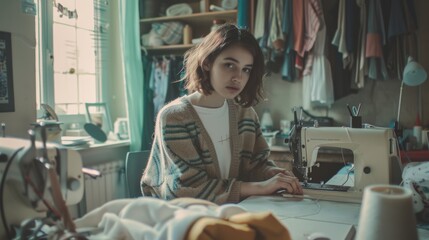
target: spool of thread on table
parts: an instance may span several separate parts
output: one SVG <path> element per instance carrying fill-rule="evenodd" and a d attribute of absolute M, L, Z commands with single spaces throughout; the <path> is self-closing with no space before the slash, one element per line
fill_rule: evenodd
<path fill-rule="evenodd" d="M 358 227 L 358 231 L 356 236 L 356 240 L 377 240 L 381 239 L 398 240 L 408 239 L 409 240 L 417 240 L 418 238 L 416 224 L 416 219 L 414 213 L 412 199 L 412 193 L 410 189 L 392 185 L 373 185 L 365 188 L 363 198 L 360 214 Z"/>

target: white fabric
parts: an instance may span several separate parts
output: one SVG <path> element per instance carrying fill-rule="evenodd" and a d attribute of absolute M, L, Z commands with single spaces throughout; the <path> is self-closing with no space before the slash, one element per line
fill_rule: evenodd
<path fill-rule="evenodd" d="M 313 57 L 313 65 L 310 74 L 303 76 L 303 105 L 304 109 L 310 109 L 316 106 L 323 106 L 330 107 L 334 102 L 334 96 L 333 83 L 330 63 L 325 54 L 326 29 L 326 25 L 324 22 L 324 17 L 322 17 L 321 22 L 322 22 L 321 27 L 322 26 L 318 33 L 312 51 Z"/>
<path fill-rule="evenodd" d="M 166 13 L 167 16 L 172 16 L 189 15 L 193 13 L 192 9 L 190 5 L 185 3 L 180 3 L 178 4 L 174 4 L 167 8 Z"/>
<path fill-rule="evenodd" d="M 219 164 L 220 171 L 222 179 L 227 179 L 229 175 L 229 171 L 231 162 L 231 152 L 229 132 L 229 115 L 227 102 L 225 101 L 222 107 L 218 108 L 206 108 L 193 105 L 194 108 L 199 116 L 211 139 L 215 148 L 216 153 Z"/>
<path fill-rule="evenodd" d="M 130 240 L 134 239 L 145 240 L 160 240 L 183 239 L 186 235 L 188 229 L 199 217 L 212 217 L 226 219 L 232 216 L 246 211 L 237 205 L 227 204 L 220 206 L 213 206 L 198 204 L 191 205 L 185 208 L 174 205 L 167 201 L 159 199 L 147 197 L 142 198 L 113 200 L 94 210 L 79 219 L 75 220 L 77 231 L 80 232 L 88 228 L 99 228 L 95 231 L 87 239 L 113 239 Z"/>
<path fill-rule="evenodd" d="M 257 1 L 257 8 L 256 8 L 254 33 L 254 37 L 258 40 L 264 36 L 265 22 L 265 18 L 269 16 L 265 16 L 265 1 Z"/>

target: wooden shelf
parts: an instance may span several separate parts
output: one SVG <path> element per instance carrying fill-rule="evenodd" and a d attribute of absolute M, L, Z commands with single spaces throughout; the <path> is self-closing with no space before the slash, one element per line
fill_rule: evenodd
<path fill-rule="evenodd" d="M 141 49 L 144 53 L 145 49 L 149 54 L 169 54 L 182 53 L 187 50 L 194 46 L 193 44 L 180 44 L 178 45 L 166 45 L 154 47 L 146 46 L 148 47 L 141 47 Z"/>
<path fill-rule="evenodd" d="M 149 18 L 141 19 L 140 22 L 141 23 L 145 24 L 158 22 L 179 21 L 189 24 L 194 25 L 198 25 L 202 23 L 203 22 L 207 23 L 207 22 L 211 24 L 211 20 L 216 19 L 235 20 L 237 15 L 237 10 L 228 10 L 226 11 L 218 11 L 201 13 L 197 13 L 189 15 L 173 16 L 163 17 Z"/>
<path fill-rule="evenodd" d="M 176 21 L 180 22 L 184 24 L 188 24 L 192 29 L 192 35 L 193 39 L 203 37 L 209 33 L 214 19 L 222 19 L 227 22 L 234 23 L 236 22 L 237 14 L 237 10 L 228 10 L 224 11 L 217 11 L 200 13 L 196 13 L 188 15 L 172 16 L 164 17 L 146 18 L 140 19 L 140 30 L 142 34 L 150 31 L 152 23 L 158 23 Z M 194 44 L 180 44 L 176 45 L 166 45 L 154 47 L 150 46 L 146 46 L 140 47 L 143 53 L 159 55 L 160 54 L 180 54 L 191 48 Z"/>

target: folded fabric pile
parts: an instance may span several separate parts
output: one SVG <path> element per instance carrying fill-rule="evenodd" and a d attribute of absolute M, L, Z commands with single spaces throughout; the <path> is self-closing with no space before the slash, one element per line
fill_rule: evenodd
<path fill-rule="evenodd" d="M 157 46 L 178 44 L 182 42 L 183 36 L 183 32 L 184 24 L 175 20 L 170 22 L 158 22 L 152 24 L 152 28 L 149 33 L 143 34 L 141 38 L 143 46 Z M 190 5 L 185 3 L 181 3 L 179 4 L 174 4 L 167 8 L 166 13 L 167 16 L 172 16 L 189 15 L 193 13 L 192 9 Z"/>
<path fill-rule="evenodd" d="M 193 13 L 192 9 L 190 5 L 185 3 L 181 3 L 177 4 L 174 4 L 167 8 L 166 13 L 167 16 L 174 16 L 185 15 L 189 15 Z"/>
<path fill-rule="evenodd" d="M 181 198 L 170 201 L 147 197 L 133 199 L 120 199 L 109 202 L 74 221 L 78 231 L 83 232 L 91 228 L 91 233 L 88 239 L 148 239 L 153 240 L 184 239 L 191 240 L 214 239 L 241 239 L 245 240 L 262 239 L 291 239 L 288 231 L 270 212 L 254 213 L 249 213 L 239 206 L 234 204 L 228 204 L 220 206 L 204 200 Z"/>

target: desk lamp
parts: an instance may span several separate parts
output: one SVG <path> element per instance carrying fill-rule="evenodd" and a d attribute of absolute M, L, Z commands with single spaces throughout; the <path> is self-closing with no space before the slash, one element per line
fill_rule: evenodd
<path fill-rule="evenodd" d="M 411 57 L 409 57 L 406 65 L 403 72 L 403 76 L 400 89 L 397 120 L 398 128 L 399 126 L 399 122 L 401 107 L 402 96 L 403 88 L 404 84 L 408 86 L 418 86 L 425 82 L 427 78 L 427 73 L 424 68 Z"/>

